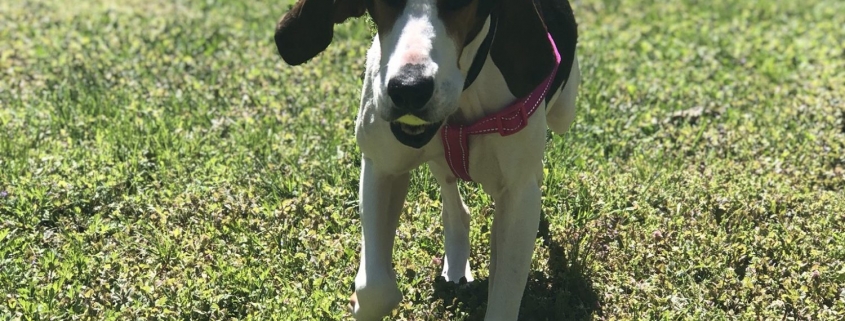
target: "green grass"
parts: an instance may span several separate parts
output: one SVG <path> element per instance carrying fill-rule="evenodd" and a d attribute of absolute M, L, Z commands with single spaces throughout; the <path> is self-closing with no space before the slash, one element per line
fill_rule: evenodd
<path fill-rule="evenodd" d="M 0 319 L 46 320 L 179 319 L 331 320 L 349 318 L 345 308 L 357 267 L 360 230 L 356 195 L 360 156 L 352 135 L 369 32 L 365 18 L 340 26 L 328 51 L 303 67 L 288 67 L 277 57 L 272 40 L 273 26 L 288 5 L 286 1 L 154 0 L 105 1 L 0 1 L 0 294 Z M 840 320 L 845 317 L 845 14 L 845 2 L 837 0 L 715 1 L 574 0 L 580 31 L 579 53 L 583 76 L 575 125 L 567 135 L 548 139 L 543 207 L 549 228 L 539 240 L 522 311 L 522 320 L 608 319 L 721 320 L 803 319 Z M 492 201 L 474 183 L 461 186 L 472 215 L 472 262 L 480 282 L 456 287 L 436 279 L 443 250 L 438 187 L 426 170 L 415 171 L 396 244 L 395 267 L 405 299 L 391 320 L 480 320 L 485 306 Z"/>

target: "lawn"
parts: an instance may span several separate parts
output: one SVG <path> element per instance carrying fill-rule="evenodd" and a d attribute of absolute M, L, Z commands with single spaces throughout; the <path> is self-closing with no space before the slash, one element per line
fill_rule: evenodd
<path fill-rule="evenodd" d="M 335 41 L 326 52 L 304 66 L 288 67 L 276 54 L 272 36 L 275 23 L 291 1 L 155 0 L 0 0 L 0 320 L 240 319 L 321 320 L 349 319 L 346 307 L 357 268 L 360 231 L 357 196 L 360 156 L 352 134 L 370 30 L 364 18 L 336 27 Z M 532 271 L 521 309 L 521 320 L 783 320 L 840 320 L 845 318 L 845 13 L 845 0 L 732 1 L 572 0 L 580 30 L 579 54 L 583 77 L 574 127 L 565 136 L 548 136 L 543 207 L 546 222 L 538 236 Z M 415 171 L 395 244 L 395 268 L 405 299 L 390 320 L 481 320 L 485 306 L 492 201 L 475 183 L 460 186 L 472 213 L 472 263 L 479 281 L 458 286 L 438 280 L 443 252 L 439 189 L 426 168 Z"/>

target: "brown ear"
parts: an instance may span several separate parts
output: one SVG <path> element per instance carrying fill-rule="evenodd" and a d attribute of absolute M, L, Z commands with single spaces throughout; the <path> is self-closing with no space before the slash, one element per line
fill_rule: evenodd
<path fill-rule="evenodd" d="M 351 17 L 359 17 L 365 13 L 365 8 L 363 0 L 299 0 L 290 11 L 283 16 L 277 24 L 274 38 L 279 53 L 286 62 L 291 65 L 300 65 L 325 50 L 332 40 L 334 23 L 340 23 Z"/>

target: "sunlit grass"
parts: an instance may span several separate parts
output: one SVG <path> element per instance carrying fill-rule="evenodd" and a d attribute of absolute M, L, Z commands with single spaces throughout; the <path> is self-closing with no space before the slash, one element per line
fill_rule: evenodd
<path fill-rule="evenodd" d="M 352 134 L 370 28 L 364 18 L 337 27 L 335 41 L 325 53 L 302 67 L 288 67 L 276 55 L 271 33 L 289 2 L 257 1 L 41 1 L 0 2 L 0 294 L 0 315 L 4 319 L 243 319 L 326 320 L 349 318 L 345 308 L 357 267 L 360 232 L 357 197 L 360 156 Z M 548 138 L 543 208 L 549 230 L 539 240 L 522 311 L 522 320 L 615 319 L 796 319 L 839 320 L 845 317 L 845 14 L 845 2 L 834 0 L 782 1 L 615 1 L 573 0 L 580 31 L 579 54 L 583 77 L 575 126 L 566 136 Z M 405 299 L 391 320 L 481 320 L 485 309 L 491 199 L 472 183 L 461 187 L 472 215 L 472 263 L 480 282 L 460 287 L 437 281 L 443 250 L 438 187 L 426 170 L 415 172 L 396 243 L 395 266 Z"/>

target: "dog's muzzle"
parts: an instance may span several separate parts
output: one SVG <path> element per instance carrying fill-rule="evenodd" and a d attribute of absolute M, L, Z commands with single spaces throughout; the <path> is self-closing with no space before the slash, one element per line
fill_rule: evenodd
<path fill-rule="evenodd" d="M 434 92 L 434 77 L 424 75 L 425 66 L 418 64 L 409 64 L 402 67 L 396 75 L 388 81 L 387 92 L 393 103 L 394 109 L 392 113 L 399 116 L 391 122 L 390 128 L 394 135 L 400 143 L 415 148 L 420 148 L 426 145 L 436 134 L 442 123 L 428 121 L 424 119 L 427 106 Z"/>
<path fill-rule="evenodd" d="M 387 88 L 388 95 L 393 102 L 395 107 L 400 114 L 421 112 L 432 97 L 434 90 L 434 77 L 424 75 L 425 66 L 417 64 L 410 64 L 402 67 L 397 74 L 389 80 Z"/>
<path fill-rule="evenodd" d="M 418 149 L 426 145 L 436 134 L 443 122 L 430 123 L 421 125 L 413 125 L 396 121 L 390 121 L 390 127 L 391 131 L 396 139 L 401 143 L 407 146 Z"/>

